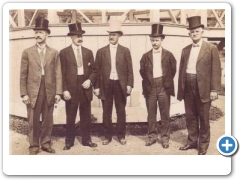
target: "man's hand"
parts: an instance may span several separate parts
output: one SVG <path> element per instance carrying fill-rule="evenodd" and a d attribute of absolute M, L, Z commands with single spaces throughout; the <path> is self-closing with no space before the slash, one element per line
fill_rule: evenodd
<path fill-rule="evenodd" d="M 85 81 L 82 85 L 84 89 L 88 89 L 90 87 L 91 83 L 91 81 L 89 79 Z"/>
<path fill-rule="evenodd" d="M 213 101 L 217 99 L 218 99 L 218 93 L 216 92 L 211 92 L 210 95 L 210 99 Z"/>
<path fill-rule="evenodd" d="M 64 91 L 63 94 L 64 100 L 66 100 L 67 101 L 71 99 L 71 95 L 70 95 L 69 91 Z"/>
<path fill-rule="evenodd" d="M 57 104 L 61 99 L 60 95 L 55 95 L 55 103 Z"/>
<path fill-rule="evenodd" d="M 132 89 L 132 87 L 131 86 L 127 86 L 127 94 L 129 94 L 130 96 Z"/>
<path fill-rule="evenodd" d="M 98 97 L 100 94 L 100 89 L 98 89 L 100 88 L 96 89 L 93 91 L 94 95 Z"/>
<path fill-rule="evenodd" d="M 26 95 L 22 97 L 22 102 L 27 105 L 30 104 L 30 99 L 28 95 Z"/>

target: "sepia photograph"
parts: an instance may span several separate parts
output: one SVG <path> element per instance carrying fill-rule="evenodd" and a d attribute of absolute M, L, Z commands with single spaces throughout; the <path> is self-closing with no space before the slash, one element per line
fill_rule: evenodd
<path fill-rule="evenodd" d="M 9 147 L 9 155 L 41 155 L 50 157 L 57 155 L 184 155 L 184 157 L 196 155 L 220 155 L 216 145 L 218 139 L 226 133 L 225 86 L 225 28 L 227 23 L 226 8 L 222 5 L 214 9 L 212 4 L 209 8 L 184 8 L 175 6 L 170 10 L 167 5 L 155 9 L 151 6 L 143 6 L 133 9 L 134 6 L 116 9 L 109 6 L 99 9 L 95 6 L 90 8 L 78 6 L 79 10 L 68 6 L 64 9 L 52 6 L 50 10 L 43 2 L 41 8 L 15 8 L 16 6 L 8 8 L 9 14 Z"/>

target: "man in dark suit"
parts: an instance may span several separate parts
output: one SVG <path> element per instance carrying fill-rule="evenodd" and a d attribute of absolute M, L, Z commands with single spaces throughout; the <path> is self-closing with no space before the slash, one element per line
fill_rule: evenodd
<path fill-rule="evenodd" d="M 108 31 L 109 35 L 109 40 L 110 44 L 98 50 L 97 53 L 95 62 L 98 69 L 98 79 L 95 86 L 95 95 L 99 97 L 102 101 L 103 113 L 103 120 L 104 132 L 105 138 L 102 145 L 106 145 L 111 142 L 113 133 L 112 132 L 112 117 L 113 101 L 115 102 L 117 117 L 117 136 L 119 141 L 122 145 L 126 144 L 125 136 L 126 132 L 126 126 L 125 128 L 126 120 L 126 114 L 125 110 L 127 98 L 130 94 L 133 87 L 133 81 L 134 81 L 131 55 L 129 49 L 120 45 L 118 42 L 119 39 L 124 33 L 120 30 L 121 26 L 121 22 L 116 20 L 112 20 Z"/>
<path fill-rule="evenodd" d="M 221 80 L 221 72 L 220 61 L 218 51 L 216 46 L 202 40 L 202 36 L 204 31 L 204 26 L 201 22 L 201 16 L 194 16 L 189 18 L 188 17 L 189 27 L 189 35 L 193 42 L 194 43 L 185 47 L 182 52 L 179 70 L 178 91 L 178 101 L 184 99 L 186 115 L 186 122 L 188 133 L 188 137 L 186 146 L 180 147 L 180 150 L 196 149 L 198 146 L 198 155 L 206 155 L 210 140 L 210 134 L 209 113 L 211 102 L 219 97 L 217 92 L 220 90 Z"/>
<path fill-rule="evenodd" d="M 97 144 L 93 143 L 90 136 L 91 124 L 91 112 L 92 90 L 92 86 L 95 82 L 96 77 L 97 73 L 96 69 L 94 65 L 94 60 L 92 51 L 82 46 L 82 36 L 86 31 L 82 30 L 81 23 L 75 23 L 73 24 L 69 24 L 69 31 L 70 31 L 67 35 L 71 37 L 72 43 L 69 47 L 67 47 L 60 51 L 60 57 L 62 70 L 63 86 L 63 99 L 65 100 L 66 108 L 66 134 L 65 145 L 63 150 L 68 150 L 74 145 L 75 135 L 75 121 L 77 113 L 79 107 L 80 119 L 80 127 L 82 139 L 82 146 L 97 147 Z"/>
<path fill-rule="evenodd" d="M 169 147 L 170 131 L 170 95 L 175 96 L 174 89 L 174 84 L 173 79 L 175 75 L 176 71 L 176 62 L 175 58 L 171 52 L 161 47 L 165 35 L 161 32 L 163 32 L 163 26 L 159 24 L 152 24 L 152 32 L 150 36 L 151 43 L 153 48 L 149 51 L 143 55 L 140 61 L 140 73 L 142 77 L 142 82 L 143 94 L 146 100 L 146 104 L 148 113 L 148 139 L 145 145 L 150 146 L 156 142 L 157 138 L 157 104 L 158 104 L 161 117 L 161 141 L 163 149 Z"/>
<path fill-rule="evenodd" d="M 58 103 L 61 99 L 60 96 L 62 93 L 62 81 L 61 66 L 60 62 L 58 58 L 58 51 L 50 47 L 46 44 L 46 40 L 51 31 L 48 28 L 48 20 L 40 17 L 36 19 L 35 28 L 33 29 L 35 32 L 35 38 L 37 43 L 33 46 L 23 51 L 22 56 L 21 62 L 20 79 L 20 92 L 22 99 L 23 103 L 27 104 L 27 115 L 29 126 L 29 139 L 30 145 L 29 149 L 30 155 L 35 155 L 39 153 L 40 147 L 45 151 L 51 153 L 55 153 L 55 151 L 52 147 L 51 140 L 51 136 L 53 124 L 53 117 L 54 103 Z M 42 121 L 40 126 L 40 114 L 42 117 Z M 41 133 L 39 130 L 41 126 Z"/>

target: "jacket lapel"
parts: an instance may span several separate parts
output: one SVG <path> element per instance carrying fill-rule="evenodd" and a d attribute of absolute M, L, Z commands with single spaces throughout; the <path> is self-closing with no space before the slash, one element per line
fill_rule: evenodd
<path fill-rule="evenodd" d="M 70 60 L 72 60 L 73 63 L 77 66 L 76 58 L 75 57 L 74 52 L 71 45 L 68 47 L 68 56 Z"/>
<path fill-rule="evenodd" d="M 45 66 L 47 62 L 47 60 L 51 57 L 52 53 L 51 49 L 47 46 L 46 47 L 46 52 L 44 60 L 44 62 L 43 66 Z"/>
<path fill-rule="evenodd" d="M 111 59 L 110 50 L 110 46 L 108 46 L 110 45 L 106 46 L 105 51 L 105 57 L 110 67 L 111 67 Z"/>
<path fill-rule="evenodd" d="M 148 60 L 152 67 L 153 63 L 153 54 L 152 56 L 153 51 L 151 49 L 147 54 L 147 56 Z"/>
<path fill-rule="evenodd" d="M 40 56 L 38 52 L 37 45 L 35 45 L 32 49 L 32 51 L 31 52 L 34 58 L 40 67 L 41 67 L 41 63 Z"/>
<path fill-rule="evenodd" d="M 88 65 L 87 56 L 85 49 L 82 47 L 81 46 L 82 55 L 82 59 L 83 63 L 84 75 L 86 73 Z"/>
<path fill-rule="evenodd" d="M 183 55 L 184 59 L 184 70 L 186 71 L 189 60 L 190 53 L 192 46 L 193 45 L 189 45 L 185 50 L 184 53 L 184 57 Z"/>
<path fill-rule="evenodd" d="M 202 44 L 198 57 L 197 62 L 199 62 L 201 60 L 205 53 L 206 46 L 206 42 L 203 41 Z"/>
<path fill-rule="evenodd" d="M 116 65 L 121 58 L 123 53 L 122 50 L 122 46 L 120 45 L 118 45 L 116 53 Z"/>

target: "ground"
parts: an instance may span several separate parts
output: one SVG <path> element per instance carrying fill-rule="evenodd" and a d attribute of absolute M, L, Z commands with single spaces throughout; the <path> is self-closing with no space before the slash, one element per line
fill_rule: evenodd
<path fill-rule="evenodd" d="M 187 138 L 187 129 L 172 131 L 170 138 L 170 147 L 164 150 L 159 142 L 149 147 L 145 147 L 146 134 L 138 135 L 133 135 L 129 134 L 126 136 L 127 144 L 123 146 L 117 140 L 115 136 L 111 143 L 106 146 L 102 145 L 102 136 L 99 137 L 94 135 L 92 137 L 92 141 L 98 144 L 98 147 L 94 148 L 85 147 L 81 145 L 81 137 L 77 137 L 75 141 L 75 145 L 68 151 L 64 151 L 63 148 L 65 143 L 63 136 L 52 136 L 53 143 L 53 147 L 56 151 L 56 155 L 119 155 L 164 155 L 196 155 L 198 150 L 179 151 L 179 147 L 185 145 Z M 28 155 L 28 140 L 26 135 L 20 134 L 10 129 L 10 155 Z M 209 147 L 207 155 L 218 155 L 219 153 L 216 147 L 216 143 L 219 137 L 225 134 L 225 114 L 224 116 L 214 121 L 211 121 L 211 138 Z M 213 102 L 212 105 L 218 107 L 224 112 L 225 106 L 225 97 L 220 95 L 219 99 Z M 49 153 L 42 151 L 38 155 L 49 155 Z"/>

